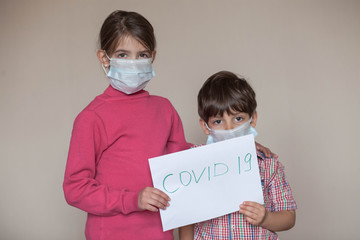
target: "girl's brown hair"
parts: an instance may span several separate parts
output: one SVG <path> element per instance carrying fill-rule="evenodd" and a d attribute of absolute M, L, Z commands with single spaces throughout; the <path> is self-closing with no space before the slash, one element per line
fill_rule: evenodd
<path fill-rule="evenodd" d="M 221 71 L 210 76 L 203 85 L 198 94 L 198 115 L 206 122 L 208 122 L 209 118 L 218 115 L 222 116 L 225 111 L 229 114 L 233 113 L 235 111 L 248 113 L 251 118 L 256 109 L 257 105 L 255 92 L 253 90 L 246 80 L 228 71 Z"/>
<path fill-rule="evenodd" d="M 145 47 L 152 52 L 155 50 L 156 45 L 156 41 L 153 28 L 149 21 L 139 14 L 135 12 L 130 12 L 118 10 L 111 13 L 105 20 L 102 26 L 100 31 L 99 38 L 100 49 L 105 50 L 109 56 L 114 52 L 119 40 L 127 36 L 132 36 L 141 43 Z"/>

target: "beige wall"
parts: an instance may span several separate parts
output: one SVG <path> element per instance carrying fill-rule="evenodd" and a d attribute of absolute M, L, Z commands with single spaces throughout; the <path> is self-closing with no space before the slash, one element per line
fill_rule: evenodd
<path fill-rule="evenodd" d="M 151 93 L 168 97 L 182 117 L 188 141 L 202 144 L 205 139 L 199 127 L 196 106 L 197 91 L 210 74 L 224 69 L 240 73 L 249 79 L 258 94 L 259 115 L 257 140 L 278 153 L 286 168 L 286 172 L 298 204 L 296 228 L 280 234 L 282 239 L 357 239 L 360 193 L 357 183 L 360 171 L 359 147 L 360 121 L 360 1 L 284 1 L 189 1 L 114 1 L 27 1 L 1 0 L 0 5 L 0 162 L 0 239 L 54 240 L 83 239 L 85 213 L 66 204 L 62 193 L 62 181 L 73 120 L 94 96 L 101 93 L 108 84 L 95 55 L 97 35 L 103 21 L 110 12 L 116 9 L 134 10 L 143 14 L 154 26 L 158 42 L 158 53 L 155 65 L 156 75 L 147 88 Z"/>

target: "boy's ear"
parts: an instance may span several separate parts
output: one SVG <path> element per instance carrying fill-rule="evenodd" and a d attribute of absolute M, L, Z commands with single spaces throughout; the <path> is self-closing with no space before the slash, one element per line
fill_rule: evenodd
<path fill-rule="evenodd" d="M 200 117 L 199 122 L 199 123 L 203 130 L 206 135 L 209 135 L 210 133 L 209 129 L 206 127 L 206 122 L 202 119 Z"/>
<path fill-rule="evenodd" d="M 258 116 L 257 111 L 255 111 L 252 116 L 252 120 L 251 120 L 250 124 L 254 129 L 256 127 L 257 119 Z"/>

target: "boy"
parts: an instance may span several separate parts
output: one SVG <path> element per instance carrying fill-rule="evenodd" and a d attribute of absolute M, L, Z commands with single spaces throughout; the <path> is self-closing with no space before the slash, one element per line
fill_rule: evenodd
<path fill-rule="evenodd" d="M 190 239 L 278 239 L 277 231 L 287 230 L 293 227 L 295 223 L 295 211 L 297 207 L 292 195 L 290 187 L 285 179 L 283 165 L 275 158 L 268 158 L 258 151 L 258 161 L 264 198 L 264 205 L 255 202 L 247 201 L 240 204 L 239 211 L 213 219 L 180 228 L 179 232 L 181 240 Z M 198 112 L 200 116 L 200 124 L 204 132 L 208 137 L 207 144 L 245 135 L 250 134 L 257 134 L 255 129 L 257 118 L 255 93 L 249 84 L 243 79 L 230 72 L 222 71 L 211 76 L 204 84 L 200 90 L 198 96 Z"/>

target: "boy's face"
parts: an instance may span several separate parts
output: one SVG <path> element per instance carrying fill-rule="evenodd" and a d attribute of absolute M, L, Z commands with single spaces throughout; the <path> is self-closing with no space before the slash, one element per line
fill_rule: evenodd
<path fill-rule="evenodd" d="M 227 112 L 223 112 L 225 113 L 221 116 L 219 115 L 210 117 L 208 122 L 207 123 L 207 124 L 210 129 L 229 130 L 238 127 L 243 124 L 249 121 L 250 117 L 248 113 L 240 112 L 232 112 L 231 114 L 227 114 Z M 202 119 L 200 119 L 200 124 L 205 134 L 209 136 L 210 132 L 206 125 L 205 121 Z M 252 115 L 251 126 L 255 128 L 257 119 L 257 112 L 255 111 L 256 112 Z"/>

